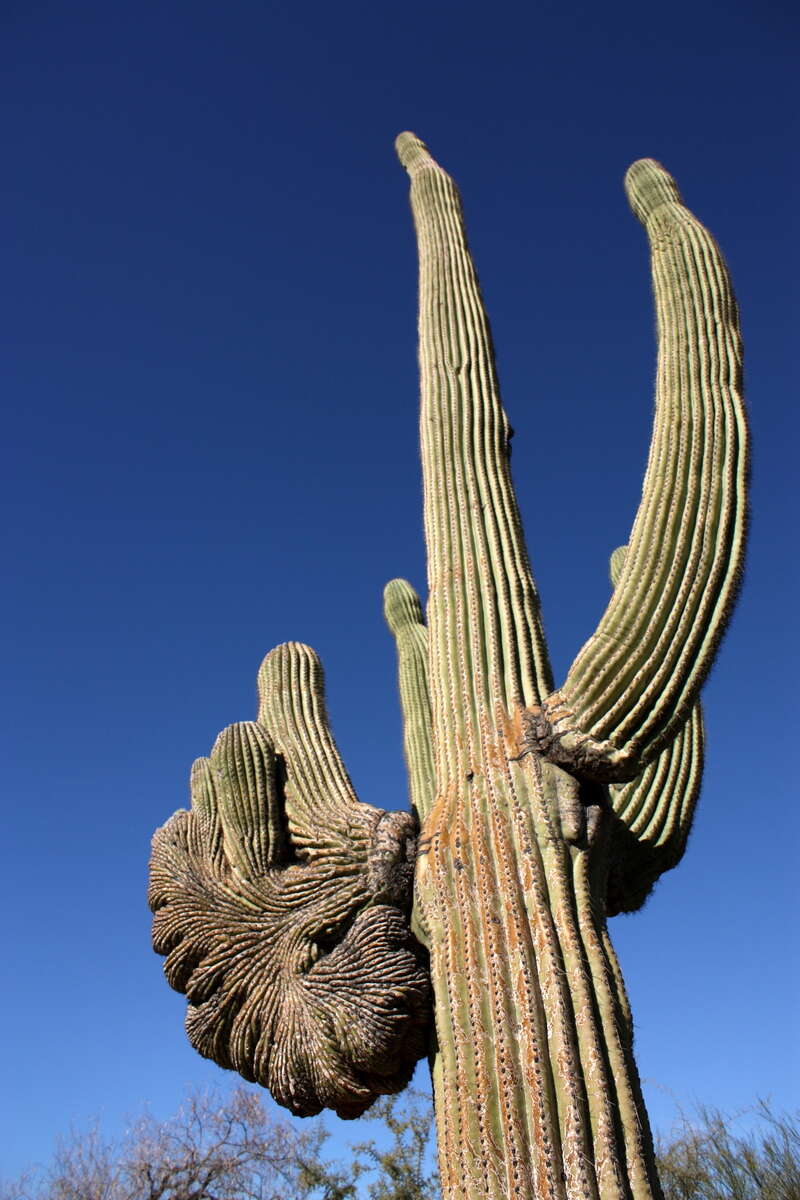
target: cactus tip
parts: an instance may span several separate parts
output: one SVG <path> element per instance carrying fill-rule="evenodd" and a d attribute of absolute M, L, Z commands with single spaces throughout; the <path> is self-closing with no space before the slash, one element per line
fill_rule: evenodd
<path fill-rule="evenodd" d="M 414 133 L 406 131 L 399 134 L 395 141 L 395 148 L 400 162 L 410 174 L 414 173 L 426 166 L 435 165 L 426 145 Z"/>
<path fill-rule="evenodd" d="M 420 600 L 415 590 L 406 580 L 397 578 L 390 581 L 384 589 L 384 613 L 387 624 L 393 633 L 397 634 L 402 628 L 423 623 L 424 619 Z"/>
<path fill-rule="evenodd" d="M 666 203 L 682 203 L 680 192 L 672 175 L 654 159 L 644 158 L 632 163 L 625 175 L 625 188 L 631 208 L 639 220 L 645 223 L 655 210 Z"/>

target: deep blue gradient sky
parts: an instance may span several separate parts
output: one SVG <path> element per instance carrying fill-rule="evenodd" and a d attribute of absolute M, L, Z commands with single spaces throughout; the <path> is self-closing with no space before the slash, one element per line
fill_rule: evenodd
<path fill-rule="evenodd" d="M 175 1108 L 186 1085 L 230 1079 L 192 1052 L 181 1029 L 185 1001 L 168 990 L 150 946 L 145 891 L 150 832 L 186 801 L 188 768 L 227 723 L 254 715 L 256 670 L 265 651 L 288 638 L 310 642 L 323 657 L 336 736 L 361 797 L 386 808 L 406 803 L 393 649 L 379 612 L 382 584 L 399 573 L 424 587 L 416 416 L 416 262 L 406 180 L 392 153 L 395 133 L 413 128 L 461 183 L 474 252 L 493 323 L 506 405 L 515 428 L 514 471 L 558 678 L 595 625 L 608 598 L 607 555 L 626 538 L 637 504 L 649 436 L 655 356 L 646 238 L 627 208 L 620 181 L 629 162 L 646 154 L 664 161 L 727 253 L 742 308 L 754 439 L 752 541 L 742 599 L 705 695 L 709 753 L 705 788 L 688 853 L 641 914 L 612 922 L 635 1013 L 639 1061 L 655 1125 L 670 1125 L 674 1099 L 740 1107 L 765 1094 L 784 1106 L 795 1101 L 797 960 L 796 593 L 797 379 L 788 341 L 797 259 L 789 155 L 795 148 L 793 71 L 797 32 L 780 3 L 573 4 L 357 3 L 180 2 L 30 3 L 4 8 L 1 45 L 4 441 L 8 538 L 3 598 L 5 645 L 2 1057 L 6 1079 L 2 1170 L 48 1156 L 56 1134 L 97 1114 L 111 1132 L 146 1100 L 159 1115 Z"/>

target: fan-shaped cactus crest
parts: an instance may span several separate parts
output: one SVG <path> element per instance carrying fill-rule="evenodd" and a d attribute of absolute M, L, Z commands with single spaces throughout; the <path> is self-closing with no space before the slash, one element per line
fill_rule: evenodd
<path fill-rule="evenodd" d="M 672 177 L 652 159 L 635 162 L 626 175 L 627 198 L 650 239 L 659 343 L 654 430 L 641 501 L 628 542 L 611 556 L 612 597 L 598 627 L 555 689 L 508 462 L 509 428 L 499 395 L 490 334 L 454 183 L 413 134 L 397 140 L 398 154 L 409 175 L 420 262 L 421 433 L 429 591 L 426 612 L 409 583 L 394 579 L 384 590 L 385 615 L 396 643 L 413 814 L 384 812 L 357 800 L 328 727 L 319 661 L 308 647 L 287 643 L 268 654 L 259 677 L 261 704 L 257 719 L 230 726 L 192 770 L 191 811 L 178 811 L 154 837 L 150 889 L 155 941 L 171 985 L 188 996 L 187 1033 L 199 1052 L 267 1087 L 278 1101 L 302 1116 L 329 1106 L 342 1116 L 358 1115 L 379 1095 L 405 1087 L 417 1059 L 428 1052 L 432 1066 L 442 1188 L 447 1200 L 648 1200 L 661 1194 L 633 1055 L 631 1018 L 606 918 L 639 908 L 661 873 L 675 866 L 684 851 L 700 783 L 703 733 L 698 696 L 729 614 L 741 569 L 745 518 L 746 432 L 740 397 L 741 354 L 735 301 L 717 244 L 685 207 Z"/>

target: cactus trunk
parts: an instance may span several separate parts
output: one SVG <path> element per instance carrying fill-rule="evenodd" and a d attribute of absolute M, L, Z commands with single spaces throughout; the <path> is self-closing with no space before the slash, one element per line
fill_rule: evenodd
<path fill-rule="evenodd" d="M 561 693 L 553 693 L 540 615 L 509 472 L 508 424 L 500 402 L 489 328 L 467 243 L 457 189 L 414 135 L 402 134 L 396 149 L 409 174 L 420 261 L 421 434 L 428 561 L 428 663 L 437 787 L 419 838 L 414 910 L 431 954 L 437 1046 L 433 1072 L 443 1193 L 449 1200 L 511 1197 L 532 1200 L 648 1200 L 661 1195 L 632 1046 L 632 1027 L 622 979 L 606 927 L 612 859 L 627 831 L 624 866 L 614 862 L 620 906 L 639 905 L 656 875 L 681 856 L 700 771 L 684 771 L 660 805 L 660 849 L 636 837 L 639 792 L 647 798 L 677 742 L 676 762 L 699 729 L 699 711 L 691 707 L 735 585 L 742 538 L 743 423 L 735 387 L 739 358 L 734 304 L 711 239 L 681 205 L 672 178 L 647 160 L 628 174 L 632 203 L 651 234 L 662 341 L 660 392 L 651 462 L 630 552 L 616 561 L 622 580 L 597 635 L 579 657 Z M 621 791 L 607 785 L 637 778 L 655 757 L 653 769 Z M 674 316 L 679 305 L 690 311 L 688 323 Z M 718 325 L 709 350 L 705 325 Z M 720 556 L 712 532 L 731 550 Z"/>
<path fill-rule="evenodd" d="M 602 840 L 607 836 L 607 820 L 561 769 L 530 755 L 515 763 L 513 735 L 497 738 L 461 793 L 441 797 L 425 827 L 417 871 L 417 895 L 430 948 L 438 1053 L 433 1072 L 442 1185 L 445 1197 L 523 1197 L 528 1200 L 659 1196 L 651 1142 L 634 1061 L 627 1005 L 603 914 Z M 562 824 L 563 809 L 584 800 L 592 821 L 589 835 L 573 842 Z"/>
<path fill-rule="evenodd" d="M 490 334 L 466 241 L 457 190 L 416 139 L 407 134 L 398 140 L 398 152 L 412 179 L 412 200 L 420 247 L 420 364 L 422 383 L 421 432 L 429 574 L 429 664 L 437 785 L 436 801 L 422 828 L 416 871 L 416 904 L 431 956 L 438 1054 L 433 1073 L 442 1184 L 445 1197 L 644 1198 L 658 1195 L 651 1142 L 632 1055 L 630 1030 L 604 924 L 602 845 L 609 832 L 601 795 L 523 745 L 522 713 L 553 689 L 539 612 L 508 468 L 508 426 L 497 387 Z"/>

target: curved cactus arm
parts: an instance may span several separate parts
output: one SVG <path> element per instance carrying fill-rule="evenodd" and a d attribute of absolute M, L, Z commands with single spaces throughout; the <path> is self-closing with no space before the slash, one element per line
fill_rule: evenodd
<path fill-rule="evenodd" d="M 318 659 L 307 647 L 291 644 L 269 654 L 261 673 L 262 715 L 272 726 L 249 721 L 228 727 L 217 740 L 209 758 L 197 760 L 192 771 L 192 811 L 179 811 L 154 835 L 149 888 L 155 950 L 165 956 L 167 981 L 189 999 L 186 1026 L 190 1041 L 201 1054 L 270 1089 L 275 1099 L 298 1115 L 311 1115 L 331 1106 L 341 1117 L 358 1116 L 378 1095 L 402 1089 L 428 1045 L 429 987 L 427 970 L 409 928 L 415 840 L 412 815 L 388 812 L 357 802 L 333 742 L 325 714 L 322 674 Z"/>
<path fill-rule="evenodd" d="M 607 887 L 606 911 L 608 916 L 637 910 L 642 905 L 662 873 L 677 865 L 685 850 L 701 785 L 703 764 L 703 728 L 701 708 L 698 700 L 673 738 L 632 782 L 609 785 L 609 798 L 616 819 L 612 826 L 611 862 Z M 615 587 L 622 573 L 627 547 L 619 547 L 611 557 L 611 580 Z"/>
<path fill-rule="evenodd" d="M 622 576 L 598 628 L 577 656 L 564 683 L 529 720 L 529 733 L 534 743 L 553 760 L 586 775 L 619 780 L 633 777 L 673 736 L 697 698 L 729 616 L 742 569 L 746 512 L 747 433 L 741 398 L 741 350 L 737 309 L 727 271 L 714 239 L 682 204 L 675 181 L 659 164 L 648 158 L 633 164 L 625 179 L 632 210 L 645 226 L 650 242 L 659 342 L 655 422 L 642 499 L 633 527 Z"/>
<path fill-rule="evenodd" d="M 486 731 L 480 726 L 487 713 L 492 721 L 521 704 L 534 704 L 551 689 L 551 674 L 540 620 L 539 603 L 530 570 L 508 466 L 509 426 L 500 402 L 491 336 L 464 230 L 460 199 L 455 185 L 415 135 L 404 132 L 396 141 L 398 156 L 411 178 L 411 200 L 420 254 L 420 306 L 421 436 L 429 591 L 428 613 L 430 681 L 438 789 L 467 776 Z"/>
<path fill-rule="evenodd" d="M 404 731 L 404 750 L 408 770 L 412 807 L 421 823 L 428 814 L 434 802 L 436 786 L 431 724 L 431 709 L 427 667 L 428 637 L 419 596 L 409 583 L 401 578 L 388 582 L 384 591 L 384 616 L 395 640 L 398 665 L 398 679 Z"/>
<path fill-rule="evenodd" d="M 636 781 L 609 787 L 612 806 L 619 820 L 612 827 L 611 861 L 607 888 L 606 911 L 608 916 L 635 911 L 642 906 L 662 874 L 675 867 L 683 856 L 691 828 L 701 783 L 703 758 L 703 727 L 699 705 L 695 705 L 673 742 L 648 765 Z"/>

